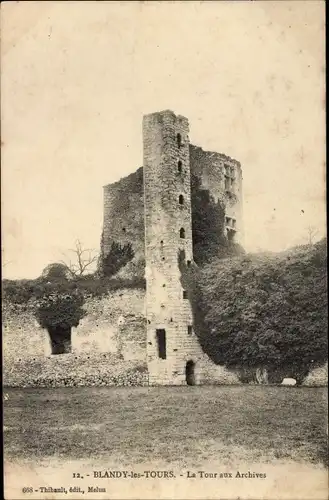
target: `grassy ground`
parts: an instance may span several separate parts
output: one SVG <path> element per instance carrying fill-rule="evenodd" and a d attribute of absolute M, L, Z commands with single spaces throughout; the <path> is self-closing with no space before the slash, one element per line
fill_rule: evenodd
<path fill-rule="evenodd" d="M 4 405 L 4 446 L 7 460 L 40 460 L 53 458 L 67 460 L 92 459 L 105 460 L 132 467 L 146 460 L 184 467 L 199 466 L 214 459 L 222 464 L 249 462 L 271 463 L 276 460 L 290 460 L 307 463 L 324 464 L 327 455 L 326 412 L 326 390 L 321 388 L 307 388 L 244 386 L 238 387 L 82 388 L 44 389 L 7 389 Z"/>

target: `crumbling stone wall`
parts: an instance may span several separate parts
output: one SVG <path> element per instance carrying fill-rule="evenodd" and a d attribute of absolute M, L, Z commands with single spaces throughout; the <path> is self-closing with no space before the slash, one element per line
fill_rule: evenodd
<path fill-rule="evenodd" d="M 242 234 L 242 179 L 240 163 L 222 154 L 207 152 L 189 143 L 189 124 L 186 118 L 167 111 L 145 115 L 143 122 L 143 168 L 113 184 L 104 187 L 104 219 L 102 239 L 102 252 L 105 256 L 114 240 L 122 244 L 131 243 L 135 252 L 134 259 L 118 273 L 124 278 L 140 274 L 146 260 L 145 274 L 147 285 L 146 305 L 147 359 L 151 383 L 172 384 L 186 383 L 185 364 L 189 361 L 199 365 L 194 371 L 195 380 L 201 383 L 202 376 L 201 363 L 205 366 L 204 372 L 209 373 L 209 361 L 202 351 L 193 330 L 192 314 L 187 294 L 182 287 L 178 265 L 178 250 L 184 250 L 186 261 L 193 262 L 192 245 L 191 197 L 191 172 L 199 177 L 204 188 L 209 190 L 216 200 L 223 202 L 227 213 L 225 231 L 231 230 L 231 235 Z M 165 361 L 159 354 L 159 333 L 165 336 Z M 133 340 L 131 346 L 136 346 Z M 235 241 L 242 241 L 235 237 Z"/>
<path fill-rule="evenodd" d="M 7 302 L 3 302 L 3 357 L 4 365 L 3 380 L 5 385 L 24 386 L 49 382 L 59 384 L 68 378 L 70 384 L 89 385 L 93 379 L 96 385 L 96 375 L 101 368 L 102 377 L 109 383 L 109 378 L 112 366 L 117 365 L 116 372 L 117 376 L 126 371 L 130 365 L 146 366 L 146 341 L 144 303 L 145 291 L 138 289 L 116 290 L 101 298 L 87 298 L 84 307 L 87 313 L 77 328 L 72 328 L 72 352 L 68 354 L 52 355 L 48 331 L 40 327 L 34 316 L 32 306 L 28 303 L 23 306 L 13 305 Z"/>
<path fill-rule="evenodd" d="M 131 243 L 135 253 L 133 260 L 120 271 L 120 276 L 129 278 L 137 275 L 141 275 L 143 271 L 145 252 L 144 187 L 143 176 L 145 167 L 141 167 L 135 172 L 121 179 L 115 183 L 104 186 L 104 212 L 102 242 L 101 241 L 102 252 L 106 255 L 110 248 L 112 241 L 116 241 L 122 244 Z M 242 172 L 240 162 L 222 153 L 204 151 L 201 147 L 190 144 L 188 139 L 186 147 L 180 150 L 185 152 L 191 174 L 197 175 L 201 179 L 203 188 L 209 190 L 215 199 L 224 202 L 225 210 L 229 225 L 233 225 L 234 220 L 236 236 L 235 241 L 239 243 L 243 243 L 242 200 Z M 226 169 L 232 169 L 234 181 L 229 190 L 226 190 L 225 177 Z M 174 115 L 171 111 L 165 112 Z"/>
<path fill-rule="evenodd" d="M 105 257 L 110 249 L 113 241 L 117 242 L 123 245 L 128 243 L 132 244 L 135 254 L 133 261 L 136 263 L 144 260 L 144 211 L 143 188 L 143 168 L 139 168 L 137 171 L 115 183 L 104 186 L 104 210 L 103 231 L 101 245 L 101 251 Z"/>
<path fill-rule="evenodd" d="M 209 191 L 216 201 L 220 201 L 225 206 L 225 215 L 228 220 L 226 226 L 226 231 L 231 229 L 235 231 L 235 242 L 239 243 L 243 243 L 243 224 L 242 201 L 242 171 L 240 162 L 224 154 L 220 153 L 204 151 L 201 147 L 190 145 L 189 150 L 191 174 L 198 176 L 201 180 L 203 188 Z"/>
<path fill-rule="evenodd" d="M 122 386 L 133 386 L 148 385 L 148 376 L 146 364 L 130 361 L 124 361 L 114 354 L 108 353 L 103 353 L 75 354 L 71 353 L 65 355 L 41 357 L 34 360 L 30 359 L 23 359 L 5 367 L 5 372 L 4 385 L 9 387 L 38 387 L 111 386 L 117 385 Z"/>

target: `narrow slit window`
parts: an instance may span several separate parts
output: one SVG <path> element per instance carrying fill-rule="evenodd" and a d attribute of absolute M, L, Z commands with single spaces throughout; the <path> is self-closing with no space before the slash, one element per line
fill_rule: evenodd
<path fill-rule="evenodd" d="M 177 169 L 178 167 L 178 172 L 181 173 L 182 173 L 182 162 L 180 159 L 178 162 Z"/>
<path fill-rule="evenodd" d="M 235 241 L 235 237 L 236 231 L 233 229 L 228 229 L 227 232 L 227 238 L 229 242 L 234 243 Z"/>
<path fill-rule="evenodd" d="M 183 290 L 183 299 L 188 299 L 188 292 L 185 290 Z"/>
<path fill-rule="evenodd" d="M 184 197 L 181 193 L 181 195 L 179 195 L 179 204 L 182 205 L 184 204 Z"/>
<path fill-rule="evenodd" d="M 188 325 L 187 330 L 188 328 L 188 335 L 192 335 L 193 331 L 193 329 L 192 325 Z"/>
<path fill-rule="evenodd" d="M 187 260 L 187 267 L 190 267 L 191 265 L 191 260 Z"/>
<path fill-rule="evenodd" d="M 182 228 L 180 230 L 180 238 L 185 239 L 185 230 L 186 229 Z"/>
<path fill-rule="evenodd" d="M 163 329 L 157 329 L 156 332 L 157 343 L 158 349 L 158 355 L 160 359 L 166 359 L 166 331 Z"/>
<path fill-rule="evenodd" d="M 178 133 L 176 137 L 177 141 L 177 145 L 179 149 L 180 148 L 182 144 L 182 137 L 180 133 Z"/>

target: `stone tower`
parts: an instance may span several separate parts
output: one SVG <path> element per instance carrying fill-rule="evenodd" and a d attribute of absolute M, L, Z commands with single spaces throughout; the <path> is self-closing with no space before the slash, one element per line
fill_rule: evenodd
<path fill-rule="evenodd" d="M 178 263 L 179 250 L 184 250 L 188 266 L 192 260 L 192 232 L 190 178 L 189 125 L 187 118 L 174 114 L 171 110 L 144 115 L 143 122 L 144 189 L 146 283 L 147 353 L 147 361 L 149 373 L 149 384 L 154 385 L 178 385 L 195 382 L 193 354 L 200 353 L 200 348 L 192 327 L 192 313 L 186 290 L 182 288 Z"/>

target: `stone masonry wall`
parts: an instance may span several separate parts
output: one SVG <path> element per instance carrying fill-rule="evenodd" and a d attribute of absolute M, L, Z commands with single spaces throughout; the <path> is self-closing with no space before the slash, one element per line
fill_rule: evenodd
<path fill-rule="evenodd" d="M 108 253 L 111 247 L 111 243 L 115 241 L 121 244 L 131 243 L 135 252 L 134 263 L 144 258 L 144 211 L 143 188 L 143 168 L 139 168 L 137 171 L 113 184 L 110 184 L 104 187 L 104 213 L 102 243 L 104 255 Z"/>
<path fill-rule="evenodd" d="M 135 172 L 121 179 L 115 183 L 104 186 L 104 205 L 103 238 L 102 247 L 105 255 L 109 250 L 113 240 L 122 244 L 131 243 L 136 253 L 131 263 L 122 270 L 121 275 L 125 277 L 130 277 L 141 274 L 141 265 L 144 265 L 145 247 L 144 237 L 145 233 L 144 208 L 144 185 L 143 181 L 144 167 L 141 167 Z M 227 218 L 235 220 L 235 228 L 237 232 L 236 242 L 243 242 L 242 203 L 242 177 L 241 164 L 225 154 L 205 151 L 200 147 L 192 145 L 188 141 L 183 149 L 188 160 L 191 173 L 200 177 L 203 187 L 209 190 L 216 200 L 221 200 L 225 204 Z M 232 169 L 234 181 L 226 191 L 225 173 L 228 169 Z"/>
<path fill-rule="evenodd" d="M 191 362 L 196 366 L 194 373 L 196 383 L 200 382 L 202 375 L 201 362 L 205 361 L 206 356 L 202 351 L 193 329 L 193 318 L 187 290 L 183 290 L 178 262 L 179 252 L 183 249 L 187 263 L 193 261 L 192 245 L 191 195 L 190 186 L 189 125 L 186 117 L 176 116 L 171 110 L 144 116 L 143 124 L 144 170 L 144 203 L 145 211 L 146 275 L 147 359 L 150 384 L 169 385 L 177 385 L 186 384 L 186 363 Z M 165 355 L 161 354 L 157 335 L 161 332 L 165 334 Z"/>
<path fill-rule="evenodd" d="M 148 385 L 148 376 L 146 360 L 146 341 L 145 292 L 141 290 L 120 290 L 100 300 L 90 298 L 86 303 L 87 316 L 82 320 L 78 328 L 72 330 L 72 354 L 51 355 L 48 332 L 38 325 L 30 308 L 14 306 L 3 302 L 3 385 L 17 387 L 42 387 L 106 385 Z M 238 384 L 239 380 L 235 374 L 220 366 L 214 365 L 207 356 L 194 352 L 196 364 L 196 381 L 201 384 Z M 312 370 L 305 380 L 303 386 L 325 386 L 328 382 L 328 363 L 322 367 Z"/>
<path fill-rule="evenodd" d="M 146 336 L 144 303 L 145 291 L 136 289 L 116 291 L 101 299 L 91 298 L 87 299 L 84 307 L 87 313 L 77 328 L 72 328 L 72 354 L 51 355 L 51 351 L 48 332 L 40 327 L 34 317 L 31 307 L 27 304 L 24 308 L 3 303 L 3 355 L 4 367 L 3 380 L 5 385 L 22 386 L 37 384 L 64 384 L 64 380 L 70 380 L 69 385 L 84 385 L 99 380 L 100 386 L 105 381 L 110 384 L 110 373 L 115 372 L 117 376 L 134 366 L 146 366 Z M 97 373 L 102 375 L 102 379 L 97 379 Z M 113 372 L 112 366 L 118 366 Z"/>
<path fill-rule="evenodd" d="M 228 219 L 227 229 L 235 229 L 236 233 L 235 242 L 243 243 L 243 225 L 242 202 L 242 176 L 241 163 L 221 153 L 204 151 L 202 148 L 192 145 L 189 146 L 191 175 L 192 173 L 201 179 L 203 188 L 208 190 L 215 200 L 223 203 L 225 207 L 225 214 Z M 235 221 L 233 226 L 232 218 Z"/>

